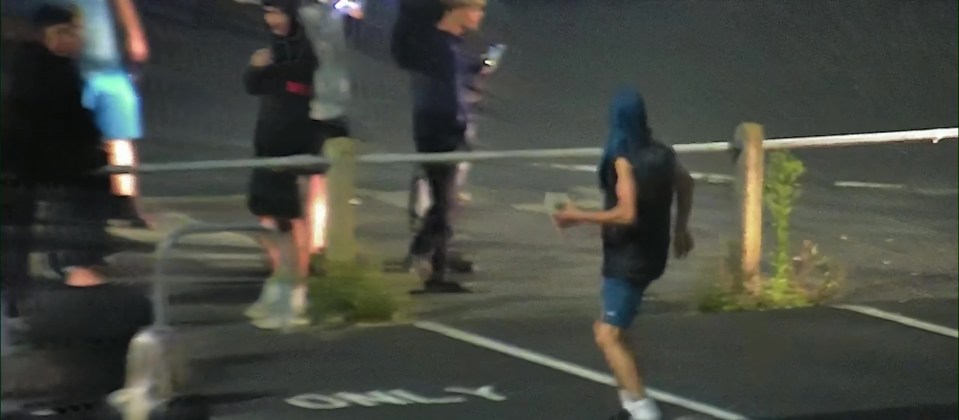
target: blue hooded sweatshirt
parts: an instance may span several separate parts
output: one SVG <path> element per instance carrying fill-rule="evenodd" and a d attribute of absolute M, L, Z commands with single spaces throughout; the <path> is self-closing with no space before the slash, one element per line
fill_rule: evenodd
<path fill-rule="evenodd" d="M 600 186 L 604 193 L 604 209 L 611 209 L 618 204 L 615 188 L 618 179 L 614 163 L 619 158 L 625 159 L 631 164 L 637 188 L 637 219 L 632 225 L 603 226 L 602 237 L 604 254 L 603 269 L 604 277 L 624 279 L 637 283 L 647 283 L 661 276 L 665 268 L 670 240 L 671 209 L 674 192 L 675 154 L 673 148 L 652 140 L 644 100 L 635 89 L 624 88 L 620 90 L 613 99 L 610 110 L 610 133 L 598 169 Z"/>

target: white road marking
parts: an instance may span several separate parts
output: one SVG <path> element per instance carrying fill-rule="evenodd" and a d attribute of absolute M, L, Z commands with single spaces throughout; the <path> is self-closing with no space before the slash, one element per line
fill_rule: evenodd
<path fill-rule="evenodd" d="M 406 190 L 396 191 L 386 191 L 363 189 L 357 189 L 356 194 L 363 197 L 368 197 L 395 207 L 406 209 L 409 205 L 410 191 Z"/>
<path fill-rule="evenodd" d="M 959 195 L 959 189 L 951 188 L 953 189 L 945 188 L 940 189 L 926 188 L 919 188 L 911 190 L 919 194 L 929 196 L 948 196 Z"/>
<path fill-rule="evenodd" d="M 415 327 L 483 348 L 517 358 L 535 364 L 556 370 L 584 379 L 609 386 L 616 387 L 616 380 L 610 375 L 513 345 L 434 322 L 421 321 L 414 323 Z M 651 388 L 647 388 L 649 395 L 659 401 L 679 406 L 723 420 L 745 420 L 746 417 L 726 410 Z"/>
<path fill-rule="evenodd" d="M 694 180 L 701 181 L 712 184 L 726 184 L 735 182 L 735 177 L 727 174 L 709 173 L 691 172 L 690 175 Z"/>
<path fill-rule="evenodd" d="M 156 230 L 152 230 L 129 228 L 111 227 L 106 230 L 113 236 L 137 242 L 156 243 L 162 240 L 176 228 L 199 221 L 184 213 L 174 212 L 164 212 L 158 218 L 158 226 Z M 233 232 L 218 232 L 214 233 L 193 235 L 180 240 L 178 244 L 209 246 L 230 246 L 248 248 L 261 248 L 253 235 Z"/>
<path fill-rule="evenodd" d="M 959 339 L 959 332 L 955 329 L 942 326 L 891 312 L 885 311 L 875 308 L 866 306 L 856 305 L 841 304 L 832 306 L 838 309 L 854 312 L 873 317 L 897 323 L 929 332 Z"/>
<path fill-rule="evenodd" d="M 596 165 L 557 164 L 553 164 L 533 163 L 532 165 L 536 167 L 545 168 L 574 171 L 579 172 L 597 172 Z"/>
<path fill-rule="evenodd" d="M 192 260 L 202 262 L 204 266 L 211 268 L 257 268 L 265 266 L 265 262 L 262 256 L 262 247 L 256 239 L 255 235 L 232 232 L 219 232 L 185 237 L 179 241 L 177 245 L 194 246 L 223 246 L 235 248 L 237 252 L 204 252 L 196 250 L 187 250 L 174 247 L 169 256 L 172 260 Z M 158 230 L 115 228 L 108 229 L 109 233 L 113 236 L 144 243 L 157 243 L 166 238 L 168 234 L 178 227 L 199 221 L 186 214 L 177 212 L 164 212 L 158 218 Z M 107 257 L 108 261 L 120 261 L 126 255 L 152 262 L 156 260 L 155 252 L 134 252 L 123 251 Z M 42 264 L 34 264 L 32 269 L 42 271 Z"/>
<path fill-rule="evenodd" d="M 836 181 L 832 185 L 839 188 L 851 188 L 874 189 L 892 191 L 900 191 L 909 192 L 921 195 L 930 196 L 948 196 L 959 195 L 959 189 L 953 188 L 918 188 L 910 187 L 904 184 L 881 183 L 877 183 L 854 181 Z"/>
<path fill-rule="evenodd" d="M 149 206 L 153 205 L 172 204 L 201 203 L 236 202 L 241 203 L 247 199 L 246 195 L 224 195 L 210 196 L 191 195 L 187 196 L 175 196 L 153 197 L 141 197 L 143 204 Z"/>
<path fill-rule="evenodd" d="M 908 188 L 903 184 L 877 183 L 853 181 L 834 181 L 834 186 L 842 188 L 870 188 L 875 189 L 898 190 L 902 190 Z"/>

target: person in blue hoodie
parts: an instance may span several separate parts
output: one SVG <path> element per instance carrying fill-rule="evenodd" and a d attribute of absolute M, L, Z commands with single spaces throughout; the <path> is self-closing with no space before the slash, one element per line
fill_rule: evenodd
<path fill-rule="evenodd" d="M 618 382 L 622 409 L 613 419 L 653 420 L 661 417 L 655 402 L 647 396 L 634 356 L 623 336 L 637 314 L 645 290 L 665 272 L 671 239 L 670 228 L 676 258 L 683 258 L 693 249 L 693 240 L 687 228 L 692 204 L 693 179 L 677 159 L 673 148 L 653 140 L 648 123 L 645 104 L 639 93 L 632 89 L 622 89 L 614 98 L 611 108 L 610 135 L 598 167 L 599 185 L 604 195 L 604 211 L 581 211 L 571 204 L 553 216 L 557 225 L 562 228 L 585 224 L 601 225 L 603 258 L 602 267 L 602 317 L 594 325 L 595 338 Z M 674 195 L 677 199 L 676 223 L 671 227 L 671 211 Z"/>

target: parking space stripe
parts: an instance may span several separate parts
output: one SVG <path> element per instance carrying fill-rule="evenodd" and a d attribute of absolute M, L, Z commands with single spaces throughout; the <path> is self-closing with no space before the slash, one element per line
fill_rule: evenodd
<path fill-rule="evenodd" d="M 865 315 L 901 324 L 910 327 L 941 335 L 959 339 L 959 331 L 946 327 L 891 312 L 884 311 L 876 308 L 866 306 L 842 304 L 840 305 L 834 305 L 833 308 L 854 312 Z"/>
<path fill-rule="evenodd" d="M 507 343 L 434 322 L 426 321 L 414 322 L 416 328 L 432 332 L 460 341 L 556 370 L 587 380 L 609 386 L 616 387 L 616 381 L 611 375 L 597 371 Z M 678 406 L 723 420 L 747 420 L 745 416 L 724 410 L 707 404 L 701 403 L 669 393 L 651 388 L 647 388 L 647 393 L 657 401 Z"/>

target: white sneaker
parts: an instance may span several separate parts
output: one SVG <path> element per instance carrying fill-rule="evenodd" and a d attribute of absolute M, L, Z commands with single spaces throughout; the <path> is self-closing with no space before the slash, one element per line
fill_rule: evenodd
<path fill-rule="evenodd" d="M 308 293 L 308 288 L 305 286 L 298 286 L 293 289 L 291 300 L 291 307 L 295 316 L 300 316 L 307 317 L 309 308 Z"/>
<path fill-rule="evenodd" d="M 305 327 L 311 325 L 312 321 L 305 315 L 295 315 L 288 320 L 284 320 L 283 317 L 277 316 L 274 315 L 254 320 L 251 323 L 254 327 L 266 330 L 278 330 L 296 327 Z"/>
<path fill-rule="evenodd" d="M 431 259 L 429 256 L 411 256 L 410 273 L 415 275 L 422 281 L 427 281 L 432 277 L 433 271 L 433 267 Z"/>
<path fill-rule="evenodd" d="M 273 281 L 276 290 L 274 299 L 262 306 L 263 316 L 253 319 L 252 324 L 257 328 L 269 330 L 274 330 L 308 326 L 313 323 L 309 315 L 307 294 L 308 290 L 305 286 L 299 287 L 294 287 L 288 284 L 281 284 Z"/>
<path fill-rule="evenodd" d="M 631 416 L 632 420 L 660 420 L 662 416 L 661 412 L 656 403 L 652 398 L 644 398 L 644 399 L 627 403 L 625 408 Z"/>
<path fill-rule="evenodd" d="M 269 310 L 271 305 L 274 304 L 279 295 L 279 284 L 272 278 L 266 280 L 261 295 L 258 300 L 245 310 L 244 315 L 249 318 L 253 319 L 257 319 L 265 317 L 269 315 Z"/>

